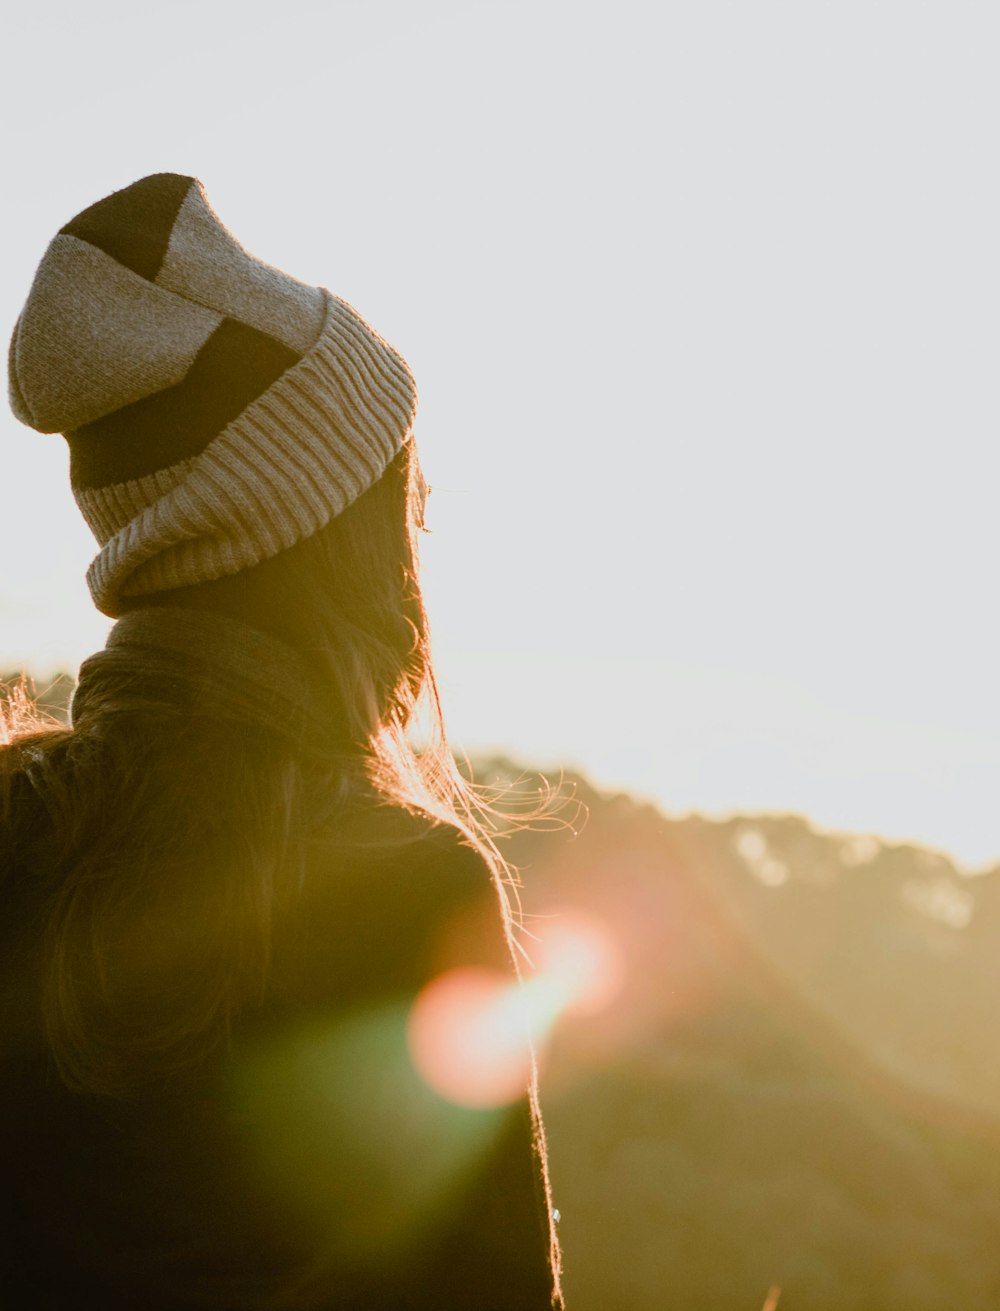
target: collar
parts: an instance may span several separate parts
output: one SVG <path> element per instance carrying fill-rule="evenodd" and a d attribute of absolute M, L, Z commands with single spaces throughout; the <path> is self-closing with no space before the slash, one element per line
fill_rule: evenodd
<path fill-rule="evenodd" d="M 149 607 L 130 612 L 115 622 L 104 649 L 83 662 L 71 709 L 72 724 L 77 728 L 99 713 L 141 705 L 165 705 L 192 715 L 258 726 L 283 736 L 302 748 L 328 754 L 338 740 L 332 698 L 313 669 L 299 651 L 284 642 L 229 616 L 181 607 Z"/>

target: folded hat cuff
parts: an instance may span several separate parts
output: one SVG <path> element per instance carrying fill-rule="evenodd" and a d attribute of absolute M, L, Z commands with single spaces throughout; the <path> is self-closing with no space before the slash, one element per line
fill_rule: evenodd
<path fill-rule="evenodd" d="M 410 434 L 416 406 L 415 382 L 404 360 L 345 302 L 324 289 L 326 315 L 316 344 L 194 457 L 134 481 L 76 492 L 78 504 L 103 548 L 88 569 L 88 583 L 97 608 L 113 618 L 121 613 L 121 599 L 170 590 L 238 572 L 274 555 L 318 531 L 377 480 Z"/>

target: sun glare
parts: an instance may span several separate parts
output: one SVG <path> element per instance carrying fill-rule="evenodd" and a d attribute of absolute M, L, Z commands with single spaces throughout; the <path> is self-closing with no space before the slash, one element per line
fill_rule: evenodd
<path fill-rule="evenodd" d="M 416 998 L 409 1016 L 408 1041 L 413 1064 L 426 1083 L 440 1095 L 458 1105 L 481 1108 L 501 1106 L 517 1099 L 526 1091 L 534 1052 L 542 1053 L 557 1023 L 565 1016 L 588 1016 L 606 1008 L 620 989 L 623 977 L 622 959 L 600 922 L 574 911 L 553 918 L 532 935 L 533 970 L 521 984 L 500 971 L 467 967 L 448 970 L 431 981 Z"/>
<path fill-rule="evenodd" d="M 624 965 L 621 952 L 605 925 L 596 917 L 574 909 L 555 913 L 533 929 L 534 942 L 529 950 L 535 964 L 534 976 L 527 985 L 529 992 L 535 989 L 552 994 L 557 1015 L 590 1016 L 605 1010 L 615 999 L 624 984 Z"/>
<path fill-rule="evenodd" d="M 519 987 L 499 971 L 476 968 L 458 968 L 439 975 L 421 991 L 411 1010 L 408 1027 L 409 1048 L 415 1067 L 427 1084 L 447 1100 L 468 1107 L 492 1107 L 513 1101 L 525 1091 L 529 1080 L 531 1056 L 527 1008 Z"/>

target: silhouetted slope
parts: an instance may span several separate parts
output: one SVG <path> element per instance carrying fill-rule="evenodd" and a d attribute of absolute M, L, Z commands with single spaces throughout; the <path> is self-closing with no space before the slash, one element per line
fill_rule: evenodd
<path fill-rule="evenodd" d="M 524 901 L 530 916 L 572 905 L 600 918 L 627 950 L 629 974 L 619 1002 L 602 1016 L 565 1022 L 551 1055 L 544 1085 L 558 1203 L 562 1208 L 568 1289 L 578 1311 L 641 1311 L 645 1308 L 760 1308 L 771 1283 L 782 1285 L 781 1308 L 868 1308 L 892 1311 L 1000 1306 L 1000 1150 L 997 1122 L 984 1111 L 993 1051 L 971 1058 L 962 1042 L 990 1044 L 987 1004 L 943 1053 L 933 1075 L 911 1081 L 904 1074 L 960 1024 L 948 1008 L 990 974 L 985 962 L 965 960 L 973 945 L 953 915 L 950 928 L 924 893 L 955 873 L 918 849 L 855 846 L 844 861 L 845 838 L 816 834 L 802 820 L 670 821 L 623 798 L 603 799 L 583 788 L 591 819 L 575 840 L 530 832 L 511 839 L 508 851 L 525 869 Z M 979 1082 L 954 1099 L 929 1090 L 957 1087 L 967 1068 Z"/>

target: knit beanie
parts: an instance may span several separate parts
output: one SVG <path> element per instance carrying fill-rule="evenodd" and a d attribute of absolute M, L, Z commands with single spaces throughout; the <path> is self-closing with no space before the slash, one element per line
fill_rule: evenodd
<path fill-rule="evenodd" d="M 61 229 L 43 256 L 10 344 L 10 401 L 16 417 L 40 432 L 66 435 L 74 496 L 101 547 L 87 574 L 97 608 L 112 618 L 122 613 L 122 600 L 238 573 L 314 534 L 377 480 L 410 435 L 416 404 L 415 382 L 404 360 L 346 303 L 323 288 L 309 286 L 251 256 L 220 222 L 196 178 L 156 173 L 86 208 Z"/>

